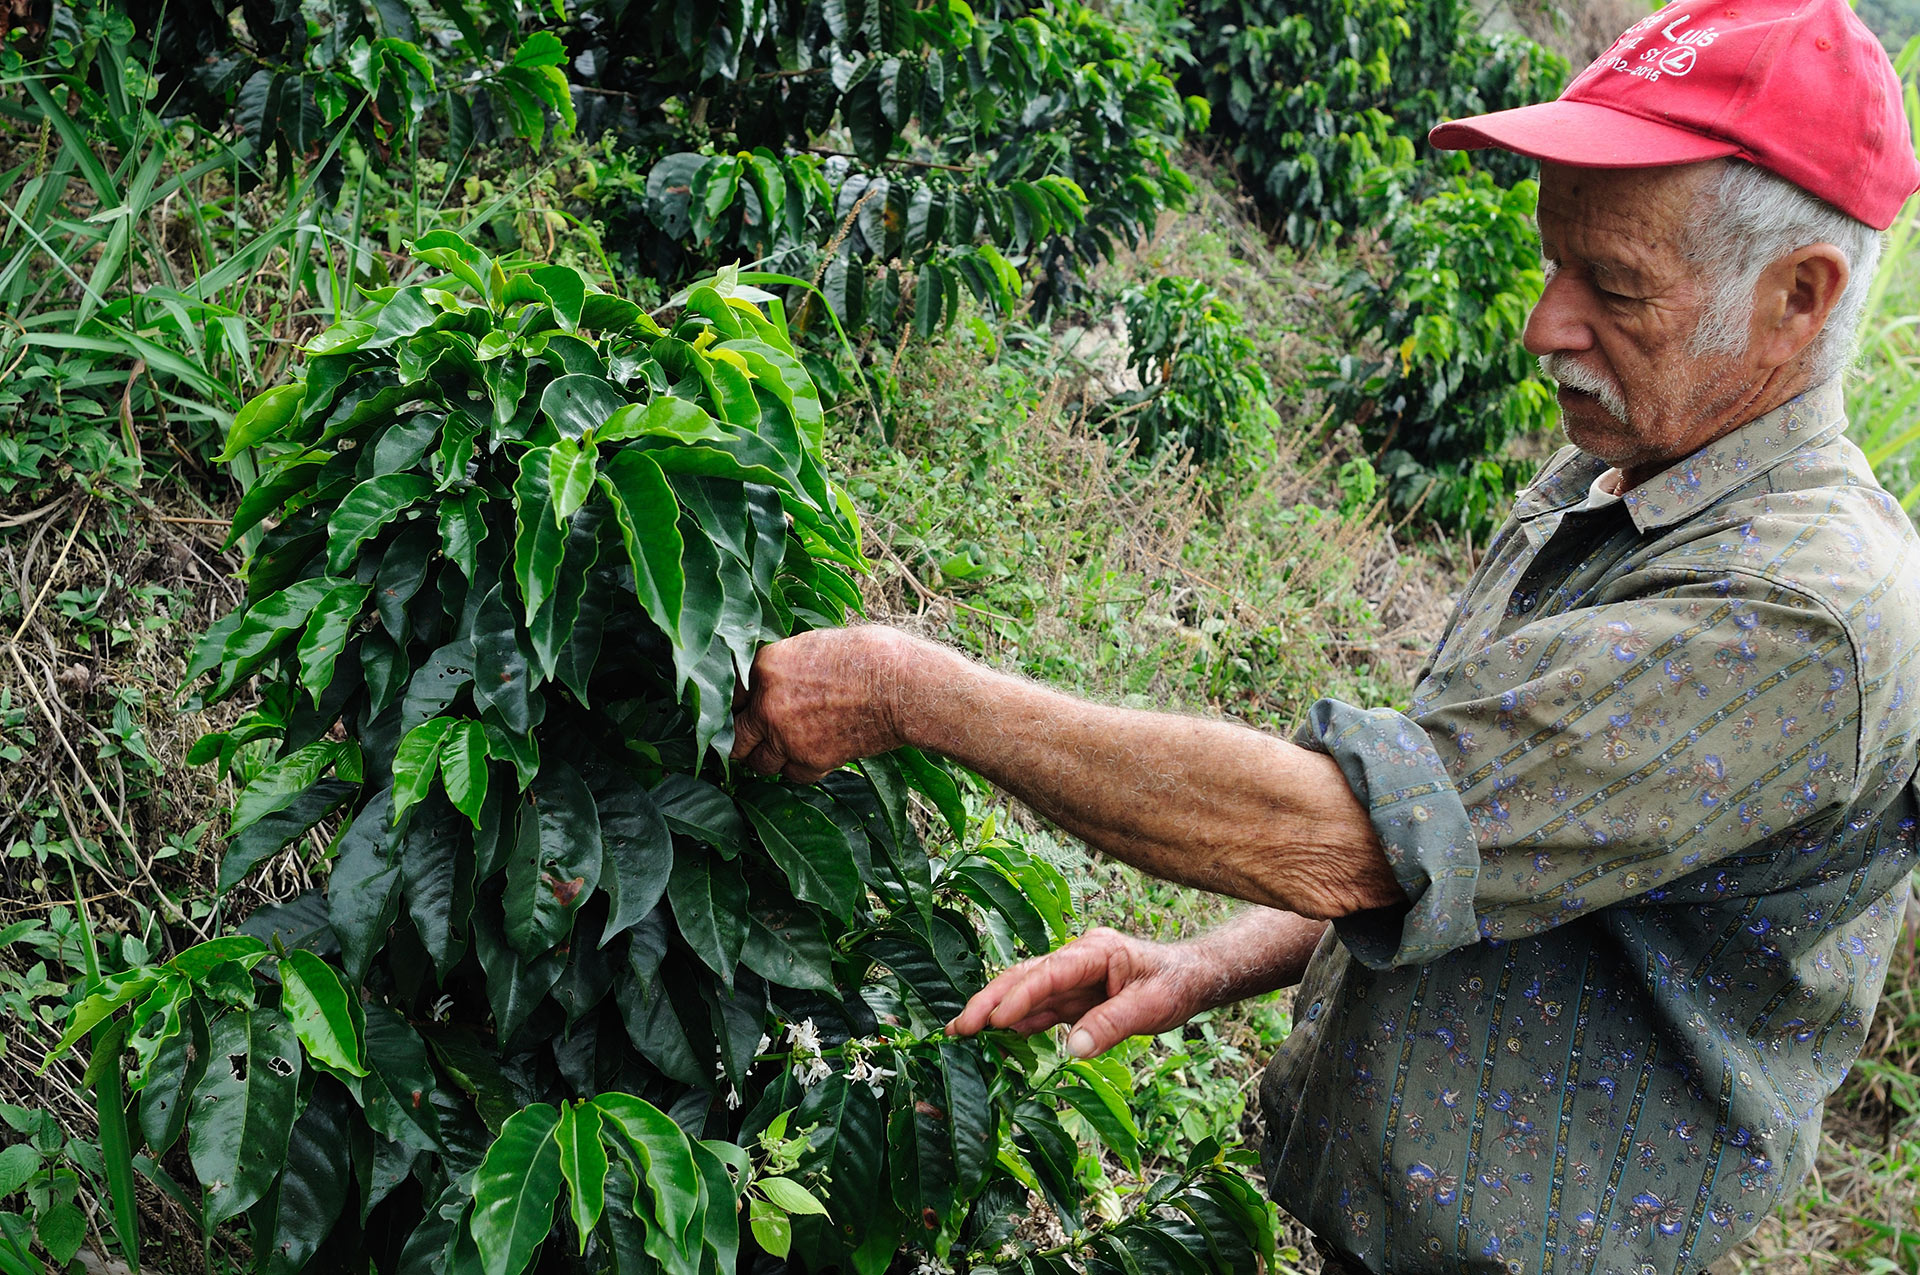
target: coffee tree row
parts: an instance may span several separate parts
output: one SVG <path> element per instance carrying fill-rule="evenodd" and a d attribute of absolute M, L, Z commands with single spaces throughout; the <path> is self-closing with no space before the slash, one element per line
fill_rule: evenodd
<path fill-rule="evenodd" d="M 560 267 L 505 270 L 459 239 L 436 233 L 414 249 L 442 277 L 385 291 L 309 344 L 303 379 L 261 394 L 235 420 L 225 455 L 258 463 L 232 532 L 249 540 L 246 603 L 209 629 L 192 664 L 210 702 L 251 684 L 260 703 L 194 751 L 242 782 L 220 876 L 229 885 L 273 855 L 327 845 L 325 889 L 174 957 L 109 979 L 74 1012 L 63 1045 L 92 1037 L 97 1077 L 126 1063 L 135 1138 L 157 1160 L 183 1140 L 209 1228 L 243 1218 L 257 1270 L 484 1271 L 744 1271 L 762 1253 L 810 1270 L 885 1271 L 902 1247 L 973 1269 L 1251 1271 L 1273 1246 L 1268 1205 L 1213 1143 L 1102 1218 L 1081 1212 L 1096 1155 L 1140 1166 L 1124 1067 L 1058 1057 L 1044 1041 L 945 1038 L 941 1026 L 983 982 L 983 959 L 1045 950 L 1068 932 L 1069 892 L 1056 872 L 1007 841 L 969 831 L 956 782 L 936 761 L 904 750 L 805 786 L 754 779 L 727 766 L 731 697 L 762 641 L 843 620 L 858 604 L 859 523 L 821 462 L 824 416 L 773 298 L 726 280 L 691 290 L 670 327 Z M 1018 1238 L 1038 1199 L 1061 1220 L 1063 1241 L 1039 1252 Z M 915 831 L 916 793 L 956 842 L 934 862 Z"/>

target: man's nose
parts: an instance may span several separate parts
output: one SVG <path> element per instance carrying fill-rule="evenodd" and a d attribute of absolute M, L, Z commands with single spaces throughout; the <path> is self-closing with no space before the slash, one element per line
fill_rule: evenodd
<path fill-rule="evenodd" d="M 1585 313 L 1582 288 L 1578 281 L 1556 271 L 1549 270 L 1541 297 L 1530 313 L 1523 332 L 1523 347 L 1536 356 L 1562 352 L 1577 353 L 1590 349 L 1593 344 L 1593 332 Z"/>

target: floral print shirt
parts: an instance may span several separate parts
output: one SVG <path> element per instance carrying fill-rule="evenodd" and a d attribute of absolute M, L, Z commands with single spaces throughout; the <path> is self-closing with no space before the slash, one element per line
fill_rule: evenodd
<path fill-rule="evenodd" d="M 1915 869 L 1916 739 L 1920 734 L 1920 547 L 1910 522 L 1846 437 L 1837 381 L 1744 426 L 1617 500 L 1589 508 L 1588 492 L 1605 463 L 1568 447 L 1524 493 L 1461 599 L 1406 713 L 1320 701 L 1300 739 L 1333 755 L 1365 805 L 1412 906 L 1352 915 L 1330 928 L 1297 995 L 1295 1025 L 1262 1081 L 1269 1191 L 1322 1239 L 1372 1272 L 1696 1273 L 1723 1255 L 1796 1187 L 1814 1157 L 1823 1105 L 1863 1046 Z"/>

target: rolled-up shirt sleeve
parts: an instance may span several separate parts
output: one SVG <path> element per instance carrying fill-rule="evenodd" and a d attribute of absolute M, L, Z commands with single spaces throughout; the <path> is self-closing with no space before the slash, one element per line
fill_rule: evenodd
<path fill-rule="evenodd" d="M 1523 938 L 1632 898 L 1652 903 L 1717 901 L 1715 874 L 1699 871 L 1780 832 L 1838 817 L 1855 791 L 1861 727 L 1856 655 L 1841 624 L 1816 600 L 1744 573 L 1712 580 L 1666 573 L 1669 578 L 1632 580 L 1624 598 L 1561 613 L 1443 654 L 1405 713 L 1322 700 L 1295 738 L 1334 757 L 1365 808 L 1411 905 L 1360 913 L 1335 922 L 1338 935 L 1358 961 L 1375 968 L 1420 964 L 1475 941 Z"/>

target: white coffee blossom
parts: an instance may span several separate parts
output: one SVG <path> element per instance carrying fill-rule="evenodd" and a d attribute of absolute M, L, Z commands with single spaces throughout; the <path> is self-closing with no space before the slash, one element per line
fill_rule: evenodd
<path fill-rule="evenodd" d="M 761 1055 L 766 1054 L 772 1044 L 772 1040 L 767 1034 L 763 1033 L 760 1037 L 755 1048 L 755 1055 Z"/>
<path fill-rule="evenodd" d="M 826 1060 L 818 1056 L 804 1059 L 795 1059 L 792 1067 L 794 1075 L 802 1087 L 810 1087 L 831 1075 L 834 1070 Z"/>
<path fill-rule="evenodd" d="M 821 1041 L 814 1021 L 810 1017 L 797 1024 L 789 1026 L 787 1034 L 795 1054 L 818 1054 L 821 1049 Z"/>
<path fill-rule="evenodd" d="M 726 1106 L 730 1109 L 738 1109 L 742 1104 L 743 1099 L 736 1086 L 730 1088 L 725 1100 Z"/>
<path fill-rule="evenodd" d="M 867 1057 L 861 1056 L 856 1059 L 849 1071 L 849 1078 L 854 1081 L 866 1083 L 875 1097 L 880 1098 L 885 1097 L 885 1081 L 897 1076 L 897 1071 L 872 1064 Z"/>

